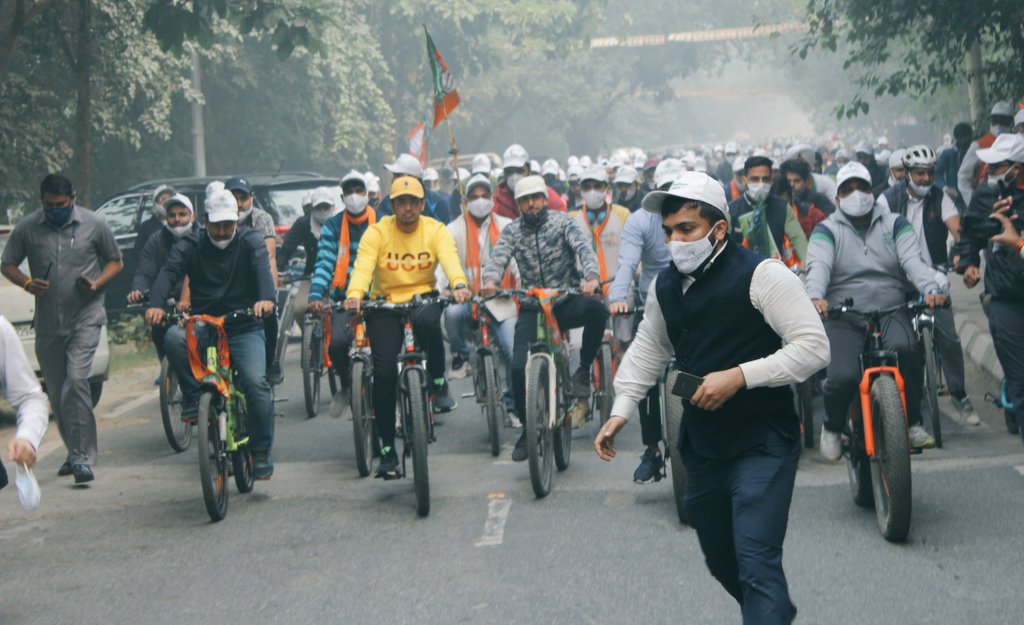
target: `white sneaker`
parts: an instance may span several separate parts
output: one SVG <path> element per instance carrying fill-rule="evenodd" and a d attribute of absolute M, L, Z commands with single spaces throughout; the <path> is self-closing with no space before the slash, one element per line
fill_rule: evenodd
<path fill-rule="evenodd" d="M 909 428 L 909 441 L 912 449 L 925 449 L 934 448 L 936 445 L 934 438 L 926 431 L 922 425 L 914 425 Z"/>
<path fill-rule="evenodd" d="M 836 462 L 842 457 L 842 449 L 841 434 L 829 431 L 822 427 L 820 442 L 820 452 L 823 457 L 830 462 Z"/>
<path fill-rule="evenodd" d="M 340 389 L 333 397 L 329 409 L 330 415 L 335 418 L 339 418 L 343 416 L 345 412 L 349 409 L 349 394 L 344 389 Z"/>
<path fill-rule="evenodd" d="M 571 425 L 573 429 L 577 429 L 583 427 L 586 421 L 586 416 L 588 405 L 586 401 L 577 401 L 570 409 L 570 415 Z"/>
<path fill-rule="evenodd" d="M 979 416 L 975 411 L 969 396 L 965 396 L 962 400 L 958 400 L 954 397 L 951 397 L 951 400 L 966 425 L 971 426 L 978 426 L 982 423 Z"/>

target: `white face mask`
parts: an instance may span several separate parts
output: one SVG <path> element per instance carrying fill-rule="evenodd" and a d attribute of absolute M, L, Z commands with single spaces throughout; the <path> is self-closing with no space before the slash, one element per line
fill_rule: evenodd
<path fill-rule="evenodd" d="M 582 194 L 583 200 L 587 207 L 592 210 L 598 210 L 605 204 L 606 196 L 604 191 L 596 190 L 591 190 L 589 191 L 583 191 Z"/>
<path fill-rule="evenodd" d="M 21 505 L 27 512 L 33 512 L 38 508 L 41 498 L 41 490 L 32 470 L 26 465 L 18 463 L 15 468 L 16 472 L 15 483 Z"/>
<path fill-rule="evenodd" d="M 347 211 L 354 215 L 362 214 L 368 203 L 368 198 L 366 194 L 353 193 L 343 196 L 343 202 Z"/>
<path fill-rule="evenodd" d="M 519 173 L 515 173 L 510 175 L 506 177 L 506 183 L 510 191 L 514 194 L 517 183 L 521 180 L 523 176 Z"/>
<path fill-rule="evenodd" d="M 250 207 L 249 209 L 245 211 L 241 211 L 239 214 L 239 222 L 241 222 L 247 219 L 251 214 L 254 208 Z"/>
<path fill-rule="evenodd" d="M 913 192 L 919 197 L 923 198 L 927 196 L 935 185 L 931 184 L 924 186 L 920 186 L 916 184 L 910 179 L 908 179 L 908 185 Z"/>
<path fill-rule="evenodd" d="M 874 196 L 871 193 L 855 190 L 847 196 L 839 199 L 839 207 L 842 212 L 848 216 L 856 218 L 865 216 L 873 210 L 875 202 Z"/>
<path fill-rule="evenodd" d="M 315 208 L 310 212 L 310 221 L 322 226 L 331 216 L 335 214 L 334 208 L 333 207 L 326 210 L 319 210 Z"/>
<path fill-rule="evenodd" d="M 993 136 L 998 136 L 1007 131 L 1003 126 L 994 124 L 990 126 L 990 131 Z"/>
<path fill-rule="evenodd" d="M 174 227 L 165 224 L 165 226 L 172 234 L 176 239 L 180 239 L 191 230 L 191 224 L 187 224 L 182 226 Z"/>
<path fill-rule="evenodd" d="M 154 216 L 161 220 L 166 219 L 166 210 L 164 204 L 154 203 L 152 210 Z"/>
<path fill-rule="evenodd" d="M 748 185 L 745 192 L 749 200 L 755 205 L 760 203 L 768 197 L 770 187 L 769 187 L 768 183 L 752 183 Z"/>
<path fill-rule="evenodd" d="M 713 251 L 715 243 L 711 239 L 714 227 L 712 227 L 712 233 L 695 241 L 684 242 L 680 241 L 669 241 L 667 245 L 674 264 L 680 272 L 688 275 L 693 273 L 709 258 Z"/>
<path fill-rule="evenodd" d="M 219 249 L 224 250 L 232 241 L 235 237 L 237 230 L 231 233 L 233 234 L 228 239 L 222 240 L 215 240 L 208 234 L 210 241 L 213 245 Z"/>
<path fill-rule="evenodd" d="M 493 207 L 493 201 L 489 198 L 482 197 L 469 201 L 467 205 L 468 212 L 474 217 L 481 220 L 490 215 Z"/>

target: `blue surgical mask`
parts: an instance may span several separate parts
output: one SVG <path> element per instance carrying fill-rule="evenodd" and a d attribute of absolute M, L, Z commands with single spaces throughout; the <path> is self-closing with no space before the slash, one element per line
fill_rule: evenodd
<path fill-rule="evenodd" d="M 47 220 L 56 225 L 62 225 L 66 223 L 70 217 L 72 207 L 68 206 L 69 207 L 53 208 L 44 208 Z"/>

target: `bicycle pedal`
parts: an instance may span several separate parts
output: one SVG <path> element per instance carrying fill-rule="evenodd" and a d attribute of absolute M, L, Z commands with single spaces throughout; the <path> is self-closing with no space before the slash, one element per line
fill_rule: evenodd
<path fill-rule="evenodd" d="M 466 398 L 475 397 L 475 393 L 473 392 L 469 392 L 465 393 L 462 393 L 460 397 L 462 398 Z"/>
<path fill-rule="evenodd" d="M 289 401 L 290 397 L 276 397 L 273 399 L 273 403 L 283 403 Z"/>

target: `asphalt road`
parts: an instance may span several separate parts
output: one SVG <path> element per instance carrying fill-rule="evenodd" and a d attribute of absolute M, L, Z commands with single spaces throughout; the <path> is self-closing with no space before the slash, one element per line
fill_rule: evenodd
<path fill-rule="evenodd" d="M 535 500 L 525 464 L 513 464 L 507 457 L 519 430 L 505 430 L 503 455 L 495 460 L 487 452 L 485 424 L 473 399 L 461 398 L 458 410 L 445 418 L 430 456 L 432 507 L 429 518 L 416 517 L 412 479 L 387 482 L 356 476 L 350 422 L 329 417 L 326 397 L 319 418 L 305 418 L 293 343 L 278 407 L 274 478 L 242 496 L 232 487 L 228 517 L 211 524 L 202 503 L 194 447 L 182 454 L 172 452 L 163 437 L 152 387 L 103 411 L 97 481 L 84 489 L 55 474 L 64 456 L 55 427 L 51 427 L 38 470 L 43 496 L 41 509 L 31 516 L 20 509 L 12 487 L 0 493 L 0 550 L 4 581 L 0 588 L 1 624 L 374 623 L 448 624 L 453 623 L 739 623 L 738 607 L 707 573 L 694 532 L 676 521 L 670 483 L 636 486 L 630 480 L 641 450 L 636 423 L 619 435 L 620 458 L 606 465 L 592 453 L 593 424 L 576 433 L 571 468 L 555 476 L 552 495 Z M 879 535 L 872 512 L 853 505 L 843 465 L 826 465 L 811 451 L 801 460 L 784 560 L 801 623 L 952 623 L 1019 624 L 1024 610 L 1020 587 L 1024 457 L 1020 439 L 1004 432 L 1001 415 L 980 400 L 995 384 L 969 365 L 969 385 L 985 425 L 968 429 L 948 417 L 944 426 L 946 448 L 914 458 L 913 527 L 907 544 L 889 544 Z M 468 379 L 454 382 L 456 393 L 469 391 Z"/>

